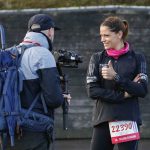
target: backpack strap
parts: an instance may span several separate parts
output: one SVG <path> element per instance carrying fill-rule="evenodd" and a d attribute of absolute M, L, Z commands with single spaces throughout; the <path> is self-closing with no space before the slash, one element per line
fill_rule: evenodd
<path fill-rule="evenodd" d="M 39 96 L 40 98 L 40 93 L 38 93 L 38 94 L 33 101 L 28 110 L 26 114 L 25 113 L 25 118 L 28 117 L 28 116 L 30 112 L 31 111 L 38 100 Z"/>
<path fill-rule="evenodd" d="M 22 58 L 24 53 L 27 48 L 25 45 L 21 45 L 20 48 L 21 49 L 20 52 L 20 56 L 18 58 L 18 63 L 17 61 L 18 67 L 19 68 L 20 67 Z"/>
<path fill-rule="evenodd" d="M 19 54 L 18 57 L 18 63 L 17 61 L 18 67 L 20 67 L 22 58 L 24 53 L 26 49 L 37 46 L 37 45 L 33 43 L 34 44 L 26 45 L 22 45 L 24 44 L 16 46 L 17 49 Z"/>
<path fill-rule="evenodd" d="M 41 98 L 44 110 L 45 114 L 49 113 L 48 112 L 47 106 L 43 95 L 41 92 Z"/>
<path fill-rule="evenodd" d="M 40 97 L 41 98 L 44 110 L 44 113 L 47 114 L 48 112 L 47 106 L 46 105 L 45 100 L 42 94 L 40 93 L 37 94 L 37 95 L 30 106 L 26 114 L 25 113 L 25 117 L 29 117 L 28 116 L 30 112 L 31 110 L 32 112 L 32 110 L 39 98 Z"/>

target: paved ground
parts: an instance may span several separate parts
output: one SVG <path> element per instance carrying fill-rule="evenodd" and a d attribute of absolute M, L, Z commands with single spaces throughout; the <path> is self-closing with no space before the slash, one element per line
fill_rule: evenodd
<path fill-rule="evenodd" d="M 88 139 L 84 140 L 59 140 L 55 141 L 55 149 L 53 150 L 89 150 L 90 144 L 90 140 Z M 150 150 L 150 139 L 148 140 L 141 140 L 139 144 L 139 149 L 137 150 Z M 114 150 L 118 150 L 116 146 Z"/>

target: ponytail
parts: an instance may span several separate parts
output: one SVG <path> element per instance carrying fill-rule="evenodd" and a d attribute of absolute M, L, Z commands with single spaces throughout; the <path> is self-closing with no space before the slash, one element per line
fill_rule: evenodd
<path fill-rule="evenodd" d="M 123 37 L 122 37 L 125 42 L 125 40 L 128 34 L 128 30 L 129 26 L 127 21 L 126 20 L 122 20 L 122 21 L 124 25 L 123 29 L 124 27 L 123 33 Z"/>

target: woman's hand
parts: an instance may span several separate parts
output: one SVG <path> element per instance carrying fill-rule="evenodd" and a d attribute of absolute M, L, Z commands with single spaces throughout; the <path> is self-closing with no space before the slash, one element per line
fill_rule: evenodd
<path fill-rule="evenodd" d="M 133 82 L 141 83 L 140 82 L 139 80 L 141 79 L 140 74 L 136 74 L 138 75 L 133 79 Z M 129 98 L 132 97 L 129 93 L 125 92 L 124 95 L 125 98 Z"/>
<path fill-rule="evenodd" d="M 139 73 L 134 79 L 133 82 L 135 82 L 140 83 L 139 79 L 140 81 L 141 78 Z"/>
<path fill-rule="evenodd" d="M 102 77 L 107 80 L 113 80 L 115 75 L 117 74 L 114 69 L 112 65 L 111 59 L 110 61 L 109 59 L 108 65 L 103 67 L 101 73 Z"/>

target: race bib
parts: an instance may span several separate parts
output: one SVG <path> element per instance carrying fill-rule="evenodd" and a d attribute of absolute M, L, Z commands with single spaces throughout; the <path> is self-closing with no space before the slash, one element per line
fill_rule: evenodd
<path fill-rule="evenodd" d="M 112 121 L 114 122 L 109 122 L 109 127 L 111 136 L 112 144 L 123 143 L 121 142 L 126 142 L 134 140 L 139 140 L 140 138 L 140 136 L 138 130 L 137 123 L 134 121 Z"/>

